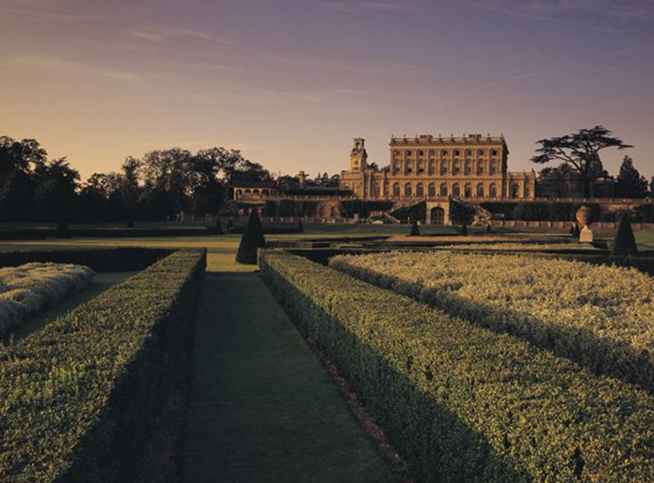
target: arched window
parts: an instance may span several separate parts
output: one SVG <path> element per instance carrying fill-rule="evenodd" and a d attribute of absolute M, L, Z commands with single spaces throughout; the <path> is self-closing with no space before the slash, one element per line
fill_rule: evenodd
<path fill-rule="evenodd" d="M 428 165 L 428 173 L 429 175 L 433 175 L 435 172 L 435 161 L 433 160 L 429 160 Z"/>
<path fill-rule="evenodd" d="M 441 161 L 440 166 L 440 174 L 441 176 L 447 174 L 447 162 L 445 161 Z"/>
<path fill-rule="evenodd" d="M 464 189 L 464 197 L 467 198 L 471 198 L 472 196 L 472 187 L 470 183 L 466 183 Z"/>
<path fill-rule="evenodd" d="M 411 197 L 412 195 L 412 187 L 410 183 L 406 183 L 404 189 L 404 193 L 405 197 Z"/>
<path fill-rule="evenodd" d="M 423 183 L 418 183 L 416 186 L 416 197 L 424 197 L 424 188 Z"/>
<path fill-rule="evenodd" d="M 395 197 L 399 197 L 400 195 L 400 187 L 399 183 L 394 183 L 393 186 L 392 191 L 393 189 L 393 196 Z"/>
<path fill-rule="evenodd" d="M 477 175 L 483 175 L 484 171 L 484 166 L 483 161 L 478 161 L 477 170 Z"/>
<path fill-rule="evenodd" d="M 496 172 L 496 165 L 495 161 L 491 161 L 489 167 L 489 173 L 490 175 L 494 175 Z"/>
<path fill-rule="evenodd" d="M 515 183 L 514 183 L 512 184 L 511 185 L 511 195 L 510 193 L 511 198 L 515 199 L 519 197 L 519 185 Z"/>
<path fill-rule="evenodd" d="M 454 160 L 453 163 L 453 174 L 455 175 L 459 174 L 460 170 L 460 164 L 459 160 Z"/>
<path fill-rule="evenodd" d="M 484 198 L 484 187 L 482 183 L 479 183 L 477 186 L 477 197 L 480 198 Z"/>
<path fill-rule="evenodd" d="M 447 184 L 445 183 L 441 183 L 440 188 L 440 196 L 444 197 L 447 196 L 448 196 L 448 191 Z"/>
<path fill-rule="evenodd" d="M 460 197 L 460 186 L 458 183 L 454 183 L 452 187 L 452 196 L 458 198 Z"/>
<path fill-rule="evenodd" d="M 489 187 L 489 194 L 490 198 L 497 198 L 497 189 L 495 183 L 491 183 Z"/>
<path fill-rule="evenodd" d="M 470 175 L 472 170 L 471 167 L 471 162 L 466 160 L 464 164 L 464 175 Z"/>
<path fill-rule="evenodd" d="M 525 183 L 524 188 L 524 198 L 529 198 L 530 196 L 530 190 L 529 186 Z"/>
<path fill-rule="evenodd" d="M 435 197 L 436 195 L 436 191 L 435 184 L 433 183 L 429 183 L 428 188 L 428 196 L 431 197 Z"/>

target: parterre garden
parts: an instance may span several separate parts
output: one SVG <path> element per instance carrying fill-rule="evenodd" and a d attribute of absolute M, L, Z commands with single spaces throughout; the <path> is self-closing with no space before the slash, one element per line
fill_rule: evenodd
<path fill-rule="evenodd" d="M 339 255 L 333 251 L 267 249 L 259 254 L 260 275 L 302 333 L 338 367 L 405 461 L 414 481 L 654 481 L 654 369 L 653 352 L 654 280 L 640 270 L 609 265 L 598 253 L 574 255 L 557 243 L 526 244 L 504 240 L 501 244 L 441 246 L 438 250 L 400 251 Z M 238 236 L 188 238 L 48 241 L 5 246 L 9 253 L 0 253 L 0 267 L 14 267 L 33 262 L 84 265 L 97 272 L 139 272 L 0 350 L 0 481 L 152 481 L 157 470 L 149 451 L 172 397 L 187 381 L 196 302 L 210 253 L 214 271 L 223 271 L 235 253 Z M 354 253 L 376 250 L 361 242 L 349 231 Z M 267 237 L 280 246 L 311 235 Z M 338 236 L 335 231 L 314 235 L 316 239 Z M 309 260 L 330 258 L 329 266 Z M 645 248 L 652 237 L 639 234 Z"/>

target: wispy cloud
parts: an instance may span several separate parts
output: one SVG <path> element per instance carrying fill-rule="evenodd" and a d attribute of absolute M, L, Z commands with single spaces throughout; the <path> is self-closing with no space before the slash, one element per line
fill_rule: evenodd
<path fill-rule="evenodd" d="M 10 62 L 19 66 L 24 66 L 48 70 L 50 72 L 69 73 L 73 72 L 102 77 L 115 81 L 126 83 L 134 83 L 143 81 L 142 76 L 135 72 L 125 70 L 108 68 L 101 66 L 63 59 L 58 57 L 50 56 L 26 56 L 12 59 Z"/>
<path fill-rule="evenodd" d="M 190 40 L 198 40 L 208 42 L 213 42 L 226 45 L 232 43 L 223 38 L 215 36 L 209 33 L 197 30 L 167 26 L 150 26 L 145 28 L 134 29 L 129 32 L 130 35 L 141 40 L 157 43 L 173 40 L 185 39 Z"/>
<path fill-rule="evenodd" d="M 343 13 L 353 13 L 363 11 L 371 11 L 383 13 L 414 13 L 419 10 L 417 6 L 411 2 L 403 1 L 404 2 L 385 0 L 372 0 L 356 2 L 350 2 L 335 0 L 328 0 L 320 3 L 321 7 Z"/>

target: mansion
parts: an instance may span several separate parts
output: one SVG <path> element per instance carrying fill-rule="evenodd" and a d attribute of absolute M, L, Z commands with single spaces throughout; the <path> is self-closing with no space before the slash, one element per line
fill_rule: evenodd
<path fill-rule="evenodd" d="M 509 151 L 504 137 L 493 137 L 474 134 L 461 137 L 444 137 L 428 135 L 421 135 L 414 138 L 390 138 L 390 164 L 382 168 L 368 164 L 364 138 L 356 138 L 350 156 L 350 169 L 341 173 L 340 181 L 342 190 L 350 190 L 358 198 L 364 200 L 391 200 L 405 203 L 452 198 L 472 201 L 489 200 L 530 200 L 536 197 L 536 172 L 508 172 L 508 159 Z"/>

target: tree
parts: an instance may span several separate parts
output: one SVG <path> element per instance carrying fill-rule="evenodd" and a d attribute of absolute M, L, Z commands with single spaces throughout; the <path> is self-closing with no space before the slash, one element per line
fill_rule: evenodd
<path fill-rule="evenodd" d="M 54 221 L 58 223 L 58 230 L 65 231 L 69 222 L 74 218 L 76 206 L 78 184 L 80 177 L 79 172 L 70 166 L 67 159 L 63 157 L 44 164 L 36 173 L 38 180 L 38 185 L 35 191 L 34 198 L 38 216 L 49 221 Z"/>
<path fill-rule="evenodd" d="M 141 161 L 130 156 L 124 162 L 122 166 L 122 175 L 120 179 L 120 190 L 121 200 L 126 212 L 129 227 L 134 227 L 134 220 L 137 216 L 138 205 L 141 189 L 139 185 L 139 171 L 141 167 Z"/>
<path fill-rule="evenodd" d="M 641 198 L 645 196 L 647 191 L 647 181 L 637 170 L 633 165 L 633 161 L 631 157 L 625 156 L 621 165 L 617 181 L 617 191 L 619 196 L 626 198 Z"/>
<path fill-rule="evenodd" d="M 537 141 L 540 146 L 536 151 L 536 155 L 531 158 L 532 162 L 542 164 L 555 160 L 559 160 L 571 166 L 580 176 L 584 185 L 584 196 L 588 198 L 592 196 L 591 189 L 592 181 L 598 177 L 604 174 L 599 154 L 602 149 L 614 147 L 620 150 L 634 147 L 623 143 L 619 138 L 611 137 L 612 132 L 601 126 L 596 126 L 590 129 L 582 129 L 577 132 L 559 137 L 554 137 Z"/>
<path fill-rule="evenodd" d="M 261 223 L 258 216 L 257 211 L 253 209 L 250 214 L 247 227 L 241 239 L 236 257 L 236 262 L 244 264 L 257 264 L 257 249 L 265 247 L 266 244 Z"/>
<path fill-rule="evenodd" d="M 653 176 L 650 182 L 650 192 L 653 193 L 654 193 L 654 176 Z"/>

